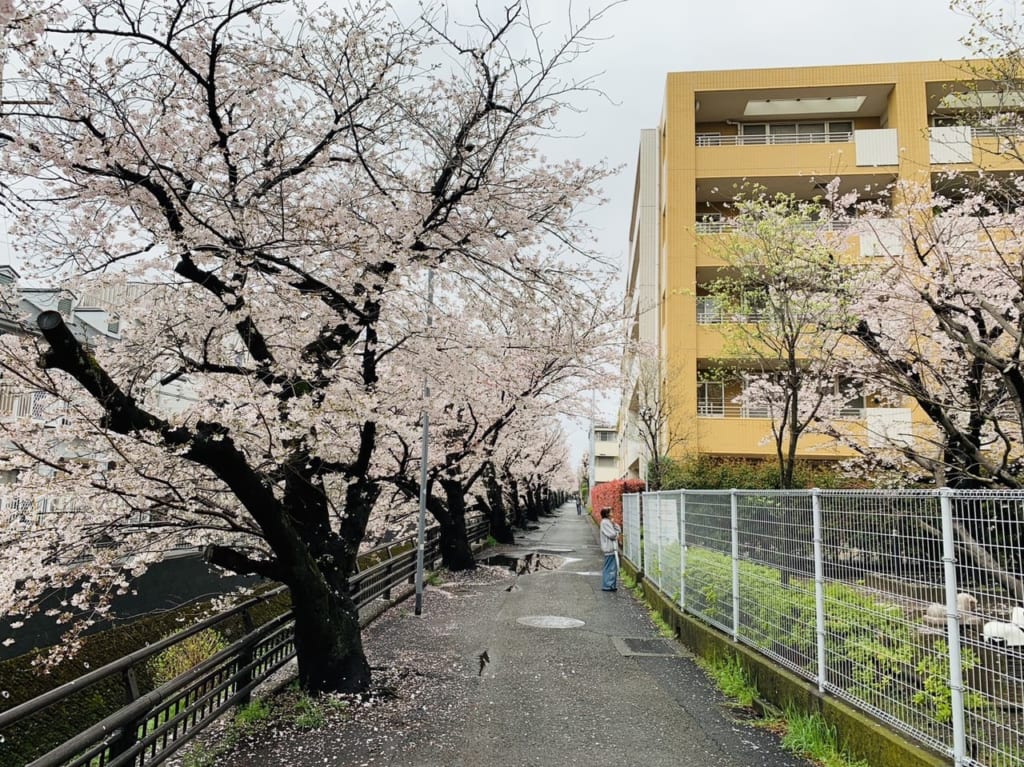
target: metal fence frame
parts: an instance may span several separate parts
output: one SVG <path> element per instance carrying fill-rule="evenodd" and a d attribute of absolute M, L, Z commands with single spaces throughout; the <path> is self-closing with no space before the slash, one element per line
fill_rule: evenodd
<path fill-rule="evenodd" d="M 231 707 L 248 702 L 252 690 L 295 656 L 294 625 L 290 610 L 255 628 L 251 615 L 254 608 L 287 590 L 284 585 L 203 621 L 183 631 L 134 652 L 33 699 L 0 713 L 0 734 L 37 713 L 103 681 L 120 677 L 130 703 L 32 762 L 28 767 L 122 767 L 160 764 Z M 240 616 L 247 634 L 189 671 L 149 692 L 140 693 L 135 670 L 163 651 L 207 629 L 214 628 Z M 360 570 L 350 579 L 351 595 L 360 609 L 379 598 L 390 599 L 392 588 L 413 581 L 416 565 L 416 538 L 412 536 L 362 553 Z M 424 550 L 427 567 L 433 567 L 440 559 L 438 528 L 429 529 Z M 487 537 L 490 525 L 484 517 L 467 522 L 467 535 L 471 543 Z"/>
<path fill-rule="evenodd" d="M 1015 619 L 1021 630 L 1018 647 L 992 644 L 985 618 L 999 600 L 1002 615 L 1022 596 L 997 582 L 1007 574 L 1024 582 L 1016 541 L 1024 524 L 1024 491 L 956 491 L 945 489 L 930 491 L 864 491 L 680 490 L 627 495 L 623 498 L 624 556 L 660 591 L 682 609 L 846 701 L 900 731 L 951 756 L 955 765 L 1024 766 L 1024 605 L 1014 610 Z M 859 666 L 844 653 L 836 637 L 845 630 L 852 637 L 882 622 L 894 627 L 893 659 L 863 657 Z M 968 531 L 989 525 L 990 517 L 1014 529 L 991 542 L 1013 569 L 960 556 L 973 542 Z M 989 612 L 961 590 L 982 588 Z M 884 637 L 870 637 L 864 644 L 885 649 Z M 904 533 L 907 528 L 929 532 L 913 540 Z M 883 564 L 876 554 L 888 547 L 894 552 Z M 889 592 L 876 584 L 896 584 Z M 867 581 L 851 574 L 869 572 Z"/>

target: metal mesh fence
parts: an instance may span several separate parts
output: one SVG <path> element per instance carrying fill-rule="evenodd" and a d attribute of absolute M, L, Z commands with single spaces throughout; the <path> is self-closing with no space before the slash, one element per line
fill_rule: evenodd
<path fill-rule="evenodd" d="M 640 495 L 628 495 L 623 497 L 623 526 L 624 554 L 627 559 L 634 563 L 641 563 L 641 531 L 640 508 Z"/>
<path fill-rule="evenodd" d="M 1024 492 L 881 491 L 742 491 L 664 491 L 626 497 L 625 554 L 661 591 L 684 609 L 901 731 L 952 755 L 957 763 L 1001 767 L 1024 767 Z"/>

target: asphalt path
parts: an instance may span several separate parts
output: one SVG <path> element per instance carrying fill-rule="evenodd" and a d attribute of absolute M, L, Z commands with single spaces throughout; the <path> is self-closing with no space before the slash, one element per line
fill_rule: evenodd
<path fill-rule="evenodd" d="M 482 556 L 502 555 L 530 570 L 517 575 L 505 567 L 485 566 L 470 574 L 455 576 L 425 591 L 422 616 L 414 616 L 409 599 L 372 624 L 363 636 L 375 674 L 377 694 L 352 705 L 323 729 L 307 731 L 283 729 L 242 745 L 232 757 L 219 761 L 226 767 L 277 764 L 299 767 L 383 765 L 481 767 L 681 767 L 806 767 L 809 763 L 782 751 L 774 734 L 753 726 L 723 698 L 679 643 L 659 636 L 644 607 L 629 591 L 602 592 L 600 571 L 602 560 L 595 523 L 566 504 L 528 533 L 517 536 L 517 546 L 486 550 Z"/>

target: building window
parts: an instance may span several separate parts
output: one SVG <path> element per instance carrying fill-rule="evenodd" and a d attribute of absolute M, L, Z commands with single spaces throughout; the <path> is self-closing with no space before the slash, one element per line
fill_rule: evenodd
<path fill-rule="evenodd" d="M 595 434 L 597 441 L 606 442 L 613 442 L 617 441 L 617 432 L 609 431 L 596 431 Z"/>
<path fill-rule="evenodd" d="M 699 417 L 724 417 L 725 411 L 725 385 L 720 382 L 703 381 L 698 383 L 697 408 Z"/>
<path fill-rule="evenodd" d="M 617 465 L 617 457 L 596 456 L 595 468 L 615 468 Z"/>

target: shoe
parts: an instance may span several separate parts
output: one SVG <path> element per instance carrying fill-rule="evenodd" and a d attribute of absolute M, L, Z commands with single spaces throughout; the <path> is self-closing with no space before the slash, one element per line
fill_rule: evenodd
<path fill-rule="evenodd" d="M 608 592 L 617 591 L 617 588 L 610 588 L 612 589 L 606 588 L 602 588 L 602 591 Z"/>

